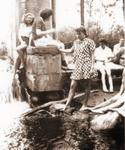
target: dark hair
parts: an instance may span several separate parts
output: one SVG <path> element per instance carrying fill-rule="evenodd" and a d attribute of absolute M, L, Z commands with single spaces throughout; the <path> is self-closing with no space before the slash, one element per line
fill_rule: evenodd
<path fill-rule="evenodd" d="M 48 8 L 45 9 L 41 11 L 40 12 L 40 16 L 45 20 L 49 18 L 51 15 L 52 17 L 53 11 L 50 9 L 46 9 Z"/>
<path fill-rule="evenodd" d="M 119 39 L 124 39 L 124 35 L 119 35 Z"/>
<path fill-rule="evenodd" d="M 82 26 L 80 27 L 75 29 L 75 30 L 77 33 L 81 32 L 85 34 L 87 37 L 86 28 L 85 30 L 84 26 Z"/>
<path fill-rule="evenodd" d="M 107 45 L 107 41 L 103 38 L 101 38 L 100 40 L 99 38 L 99 42 L 104 44 Z"/>

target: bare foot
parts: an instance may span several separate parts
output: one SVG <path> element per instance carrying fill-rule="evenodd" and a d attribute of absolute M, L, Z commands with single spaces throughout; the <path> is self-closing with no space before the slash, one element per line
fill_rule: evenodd
<path fill-rule="evenodd" d="M 105 113 L 103 111 L 99 110 L 92 110 L 93 113 L 101 114 Z"/>
<path fill-rule="evenodd" d="M 106 93 L 110 92 L 106 89 L 103 89 L 104 94 L 105 93 Z"/>
<path fill-rule="evenodd" d="M 92 108 L 88 107 L 83 107 L 85 108 L 81 108 L 80 111 L 91 112 Z"/>
<path fill-rule="evenodd" d="M 83 111 L 87 108 L 86 105 L 83 104 L 81 108 L 80 107 L 80 111 Z"/>
<path fill-rule="evenodd" d="M 28 45 L 27 49 L 35 48 L 35 46 Z"/>
<path fill-rule="evenodd" d="M 66 110 L 66 106 L 65 106 L 59 110 L 64 111 Z"/>
<path fill-rule="evenodd" d="M 115 91 L 113 90 L 108 91 L 111 93 L 112 93 Z"/>

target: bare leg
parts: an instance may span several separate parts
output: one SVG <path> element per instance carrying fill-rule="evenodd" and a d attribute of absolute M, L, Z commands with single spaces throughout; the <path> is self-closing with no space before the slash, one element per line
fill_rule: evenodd
<path fill-rule="evenodd" d="M 15 71 L 13 72 L 17 73 L 15 72 L 19 69 L 21 62 L 21 60 L 19 56 L 18 56 L 15 63 Z"/>
<path fill-rule="evenodd" d="M 18 55 L 18 57 L 20 57 L 22 65 L 24 66 L 25 62 L 25 57 L 24 59 L 26 52 L 26 50 L 27 46 L 25 45 L 21 45 L 23 46 L 19 46 L 17 49 Z"/>
<path fill-rule="evenodd" d="M 22 57 L 21 58 L 22 66 L 25 67 L 26 61 L 26 55 L 27 57 L 26 51 L 24 51 Z"/>
<path fill-rule="evenodd" d="M 101 103 L 98 105 L 90 109 L 89 110 L 91 110 L 94 111 L 92 110 L 102 111 L 102 109 L 106 108 L 110 107 L 109 108 L 113 106 L 113 107 L 117 106 L 121 103 L 120 99 L 121 100 L 123 96 L 124 98 L 125 88 L 125 68 L 122 75 L 122 83 L 120 89 L 120 90 L 116 95 L 112 97 L 108 100 L 102 103 Z M 88 111 L 88 107 L 87 109 Z"/>
<path fill-rule="evenodd" d="M 108 68 L 106 70 L 108 77 L 109 87 L 109 91 L 112 92 L 113 92 L 113 81 L 111 75 L 111 70 L 112 69 Z"/>
<path fill-rule="evenodd" d="M 113 103 L 114 103 L 120 99 L 122 95 L 125 91 L 125 71 L 124 69 L 122 76 L 122 81 L 121 85 L 120 90 L 116 95 L 112 97 L 108 100 L 94 107 L 93 108 L 93 109 L 97 109 L 102 108 L 108 106 Z"/>
<path fill-rule="evenodd" d="M 96 112 L 104 112 L 110 109 L 114 108 L 118 108 L 122 106 L 123 106 L 124 102 L 124 97 L 121 96 L 119 99 L 114 102 L 110 103 L 106 106 L 102 107 L 98 109 L 92 109 Z"/>
<path fill-rule="evenodd" d="M 24 59 L 24 57 L 23 59 L 24 56 L 23 52 L 24 54 L 23 49 L 24 51 L 27 47 L 25 44 L 24 45 L 20 45 L 16 48 L 18 55 L 18 56 L 15 63 L 14 74 L 13 78 L 15 78 L 16 72 L 18 70 L 19 70 L 21 64 Z"/>
<path fill-rule="evenodd" d="M 85 97 L 82 107 L 81 106 L 80 111 L 84 109 L 87 105 L 88 100 L 89 98 L 91 86 L 91 80 L 89 79 L 85 80 L 87 81 L 87 88 L 85 90 Z"/>
<path fill-rule="evenodd" d="M 71 83 L 69 93 L 66 104 L 64 109 L 66 109 L 66 108 L 71 102 L 75 94 L 76 89 L 77 85 L 77 81 L 75 80 L 71 80 Z"/>
<path fill-rule="evenodd" d="M 108 90 L 106 85 L 106 81 L 105 76 L 106 78 L 106 73 L 104 68 L 102 68 L 101 70 L 100 68 L 101 76 L 102 88 L 104 92 L 108 92 Z"/>
<path fill-rule="evenodd" d="M 125 69 L 123 70 L 123 74 L 122 74 L 122 87 L 121 87 L 121 90 L 122 92 L 125 91 Z M 123 91 L 122 90 L 123 90 Z"/>

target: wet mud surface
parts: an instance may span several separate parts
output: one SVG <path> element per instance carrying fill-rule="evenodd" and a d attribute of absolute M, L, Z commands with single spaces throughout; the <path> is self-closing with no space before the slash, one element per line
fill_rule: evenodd
<path fill-rule="evenodd" d="M 0 149 L 3 150 L 123 150 L 124 132 L 123 126 L 123 122 L 121 120 L 121 124 L 117 124 L 113 129 L 106 131 L 100 132 L 96 132 L 92 130 L 90 126 L 90 122 L 91 116 L 89 118 L 88 114 L 84 114 L 79 112 L 80 111 L 75 111 L 71 114 L 66 112 L 60 112 L 49 109 L 36 111 L 35 113 L 25 116 L 23 115 L 24 111 L 24 109 L 22 109 L 22 110 L 17 117 L 13 117 L 13 119 L 9 122 L 8 127 L 6 122 L 6 128 L 4 125 L 3 131 L 1 127 L 0 134 Z M 92 93 L 91 92 L 90 99 L 88 105 L 93 106 L 105 100 L 106 100 L 116 94 L 117 92 L 110 94 L 104 93 L 100 91 L 96 91 Z M 24 108 L 26 108 L 25 111 L 29 109 L 28 107 L 23 105 Z M 21 103 L 20 106 L 22 105 Z"/>

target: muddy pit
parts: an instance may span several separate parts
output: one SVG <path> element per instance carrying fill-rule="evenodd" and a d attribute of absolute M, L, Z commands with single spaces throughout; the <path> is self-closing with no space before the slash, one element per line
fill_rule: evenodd
<path fill-rule="evenodd" d="M 7 130 L 3 135 L 4 137 L 3 139 L 1 136 L 3 144 L 1 142 L 1 150 L 8 150 L 6 149 L 13 150 L 124 150 L 123 146 L 124 142 L 124 137 L 123 118 L 121 118 L 121 122 L 116 125 L 113 129 L 105 131 L 100 132 L 96 132 L 91 129 L 90 127 L 90 123 L 91 115 L 89 117 L 87 113 L 84 114 L 79 112 L 74 109 L 74 113 L 72 110 L 72 113 L 68 112 L 62 112 L 47 108 L 48 109 L 42 109 L 35 112 L 31 114 L 25 115 L 25 116 L 21 114 L 17 117 L 13 119 L 12 124 L 11 123 Z M 100 90 L 92 93 L 91 92 L 90 99 L 88 105 L 93 106 L 102 101 L 111 97 L 117 93 L 117 90 L 115 93 L 111 94 L 106 94 L 100 91 Z M 76 104 L 79 108 L 78 102 L 74 102 L 73 105 Z M 81 118 L 82 115 L 82 120 Z"/>

